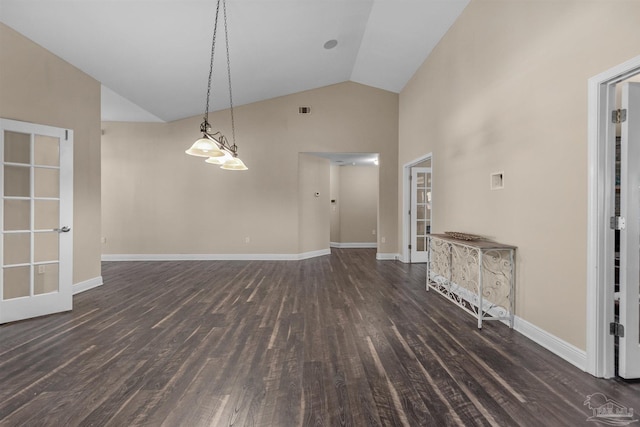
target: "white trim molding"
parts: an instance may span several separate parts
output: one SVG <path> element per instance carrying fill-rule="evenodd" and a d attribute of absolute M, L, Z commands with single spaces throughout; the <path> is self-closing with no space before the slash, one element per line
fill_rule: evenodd
<path fill-rule="evenodd" d="M 331 253 L 330 249 L 323 249 L 321 250 L 306 252 L 298 254 L 102 254 L 102 261 L 110 262 L 111 261 L 283 261 L 300 260 L 327 255 Z"/>
<path fill-rule="evenodd" d="M 587 365 L 587 355 L 586 351 L 580 349 L 548 332 L 517 316 L 514 316 L 514 330 L 515 330 L 566 361 L 585 372 Z"/>
<path fill-rule="evenodd" d="M 102 276 L 98 276 L 75 284 L 72 287 L 72 294 L 75 295 L 103 285 L 103 280 Z"/>
<path fill-rule="evenodd" d="M 330 242 L 330 247 L 333 248 L 377 248 L 377 243 L 375 242 L 356 242 L 350 243 L 334 242 Z"/>
<path fill-rule="evenodd" d="M 527 321 L 517 316 L 513 316 L 513 329 L 561 358 L 582 370 L 585 371 L 587 367 L 587 353 L 584 351 Z M 448 290 L 457 297 L 453 302 L 458 305 L 458 301 L 464 300 L 470 304 L 477 307 L 478 303 L 474 293 L 467 289 L 452 282 L 452 287 Z M 505 315 L 506 307 L 495 306 L 490 302 L 484 300 L 483 309 L 488 315 L 497 318 L 501 318 L 498 320 L 509 327 L 509 319 Z M 437 275 L 432 277 L 436 283 L 441 283 L 446 279 L 441 276 Z M 435 291 L 442 293 L 436 287 Z"/>
<path fill-rule="evenodd" d="M 609 219 L 613 211 L 612 191 L 614 180 L 612 152 L 612 146 L 615 142 L 615 130 L 609 119 L 611 110 L 616 109 L 614 85 L 640 72 L 640 55 L 593 77 L 588 80 L 588 120 L 587 124 L 588 150 L 588 198 L 587 239 L 586 338 L 586 371 L 595 376 L 609 378 L 615 375 L 614 366 L 615 362 L 613 337 L 609 333 L 608 324 L 614 320 L 613 299 L 613 254 L 614 250 L 613 235 L 608 228 Z"/>
<path fill-rule="evenodd" d="M 321 256 L 330 255 L 331 253 L 330 247 L 329 249 L 325 249 L 308 252 L 298 254 L 293 256 L 297 257 L 292 260 L 302 260 Z"/>
<path fill-rule="evenodd" d="M 406 258 L 404 258 L 402 253 L 397 254 L 398 257 L 397 260 L 403 263 L 408 263 L 410 262 L 408 257 Z"/>
<path fill-rule="evenodd" d="M 397 253 L 382 253 L 378 252 L 377 254 L 376 252 L 376 260 L 398 260 L 399 256 L 399 254 Z"/>

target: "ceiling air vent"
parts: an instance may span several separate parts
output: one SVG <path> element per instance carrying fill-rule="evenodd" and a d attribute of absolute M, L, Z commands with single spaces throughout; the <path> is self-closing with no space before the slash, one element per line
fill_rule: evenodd
<path fill-rule="evenodd" d="M 311 108 L 307 106 L 300 106 L 298 110 L 299 114 L 310 114 L 311 112 Z"/>

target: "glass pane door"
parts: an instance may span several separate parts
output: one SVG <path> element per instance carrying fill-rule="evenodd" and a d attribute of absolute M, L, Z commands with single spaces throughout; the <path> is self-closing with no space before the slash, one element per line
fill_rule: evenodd
<path fill-rule="evenodd" d="M 425 167 L 413 167 L 411 170 L 412 194 L 411 223 L 411 262 L 427 262 L 428 254 L 428 243 L 427 236 L 431 231 L 431 168 Z"/>
<path fill-rule="evenodd" d="M 62 224 L 70 224 L 70 212 L 69 189 L 61 190 L 61 184 L 72 188 L 71 174 L 62 169 L 71 167 L 69 147 L 62 147 L 65 142 L 70 145 L 61 135 L 68 136 L 68 132 L 60 129 L 6 120 L 2 120 L 2 157 L 0 173 L 2 177 L 2 206 L 0 213 L 2 220 L 2 238 L 0 244 L 2 272 L 0 276 L 0 322 L 6 322 L 70 309 L 71 300 L 70 253 L 71 236 L 61 232 Z M 61 262 L 68 264 L 65 268 L 61 268 Z M 63 163 L 61 154 L 65 154 Z M 63 174 L 67 179 L 61 180 Z"/>

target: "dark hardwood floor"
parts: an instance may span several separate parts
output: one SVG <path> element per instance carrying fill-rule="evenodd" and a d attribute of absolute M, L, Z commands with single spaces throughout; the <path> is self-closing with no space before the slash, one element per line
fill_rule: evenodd
<path fill-rule="evenodd" d="M 473 318 L 435 293 L 424 291 L 425 266 L 375 260 L 375 249 L 334 249 L 332 255 L 303 261 L 199 262 L 112 262 L 103 264 L 104 286 L 75 296 L 73 312 L 0 326 L 0 425 L 5 426 L 364 426 L 446 426 L 582 426 L 599 424 L 586 421 L 593 413 L 584 403 L 588 395 L 599 393 L 627 407 L 640 409 L 640 384 L 592 378 L 502 324 L 488 321 L 480 332 Z"/>

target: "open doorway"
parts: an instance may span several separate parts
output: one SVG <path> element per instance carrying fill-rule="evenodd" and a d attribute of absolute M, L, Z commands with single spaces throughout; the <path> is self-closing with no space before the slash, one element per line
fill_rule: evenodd
<path fill-rule="evenodd" d="M 306 153 L 319 157 L 329 159 L 330 169 L 329 177 L 330 185 L 329 199 L 330 227 L 328 231 L 330 246 L 334 248 L 378 248 L 379 223 L 379 172 L 378 168 L 379 158 L 379 153 Z"/>
<path fill-rule="evenodd" d="M 587 336 L 587 371 L 598 377 L 610 378 L 618 375 L 627 379 L 640 379 L 640 247 L 639 243 L 640 231 L 640 83 L 628 82 L 640 73 L 640 56 L 589 80 L 589 218 L 588 241 Z"/>

